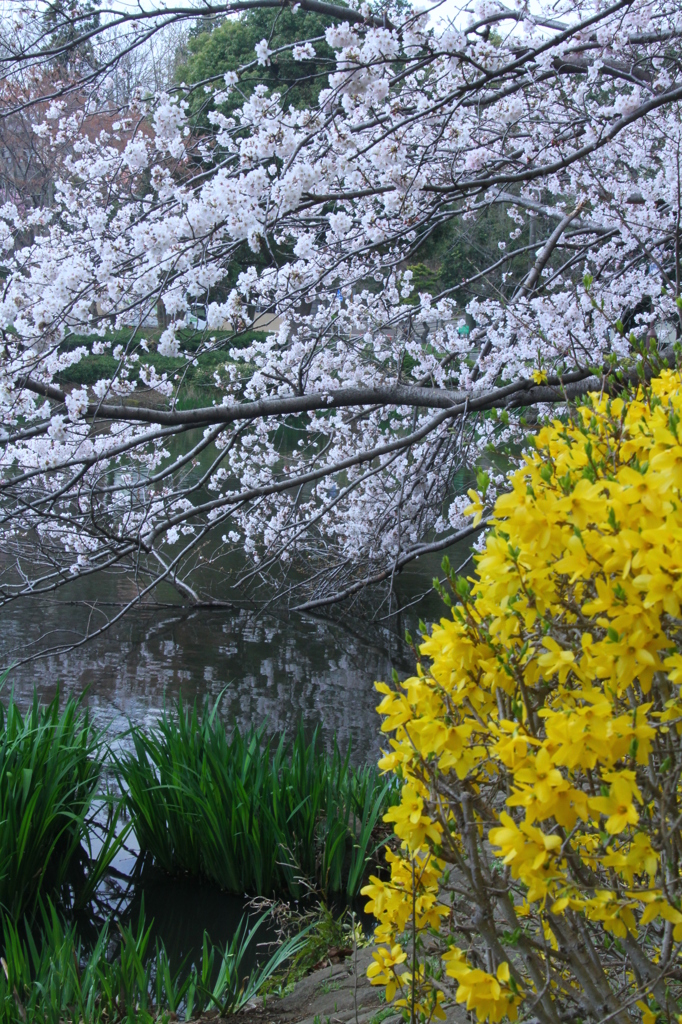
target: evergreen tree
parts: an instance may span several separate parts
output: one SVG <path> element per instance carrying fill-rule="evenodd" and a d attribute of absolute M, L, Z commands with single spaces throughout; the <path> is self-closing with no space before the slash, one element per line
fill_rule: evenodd
<path fill-rule="evenodd" d="M 222 109 L 231 109 L 240 105 L 258 83 L 263 83 L 272 91 L 279 91 L 295 108 L 314 104 L 321 89 L 327 85 L 327 76 L 335 64 L 333 52 L 324 39 L 325 29 L 332 23 L 331 19 L 317 14 L 285 8 L 275 12 L 271 10 L 254 10 L 239 18 L 227 18 L 218 23 L 213 19 L 200 18 L 188 42 L 189 55 L 185 63 L 178 67 L 177 80 L 191 86 L 219 78 L 227 72 L 236 70 L 245 64 L 256 61 L 255 46 L 264 38 L 271 50 L 276 51 L 281 47 L 318 37 L 314 45 L 317 56 L 301 61 L 293 58 L 291 49 L 273 55 L 268 66 L 256 65 L 241 74 L 238 88 L 234 89 L 229 101 Z M 200 88 L 190 91 L 189 102 L 195 116 L 203 123 L 212 102 Z"/>
<path fill-rule="evenodd" d="M 54 58 L 55 67 L 61 71 L 78 72 L 85 66 L 96 67 L 96 60 L 92 44 L 88 38 L 91 32 L 100 26 L 99 0 L 50 0 L 43 16 L 43 21 L 48 34 L 48 50 L 59 50 Z"/>

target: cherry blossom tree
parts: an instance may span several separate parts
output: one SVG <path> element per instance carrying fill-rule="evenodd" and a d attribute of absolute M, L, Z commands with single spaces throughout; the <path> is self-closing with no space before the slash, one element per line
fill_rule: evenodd
<path fill-rule="evenodd" d="M 206 95 L 206 113 L 199 124 L 185 90 L 136 95 L 113 115 L 111 85 L 118 59 L 197 13 L 181 4 L 155 12 L 113 7 L 74 37 L 104 55 L 81 70 L 77 110 L 69 101 L 72 81 L 57 85 L 35 135 L 68 155 L 49 203 L 28 212 L 9 200 L 0 210 L 4 281 L 0 304 L 1 521 L 8 558 L 0 592 L 3 602 L 50 590 L 106 569 L 130 573 L 135 604 L 166 580 L 194 603 L 253 599 L 308 610 L 354 599 L 372 584 L 389 588 L 407 562 L 477 533 L 462 520 L 461 474 L 486 467 L 489 499 L 505 479 L 496 451 L 521 452 L 529 419 L 590 390 L 620 387 L 675 355 L 682 305 L 680 274 L 682 16 L 673 0 L 560 0 L 545 7 L 480 0 L 446 19 L 412 9 L 377 14 L 369 7 L 303 0 L 294 7 L 332 18 L 324 40 L 336 55 L 314 109 L 291 105 L 288 86 L 242 90 L 240 82 L 280 57 L 264 38 L 246 67 L 191 87 Z M 493 260 L 471 247 L 463 281 L 441 292 L 418 292 L 410 266 L 428 257 L 430 240 L 442 231 L 462 234 L 497 209 L 507 224 Z M 38 18 L 0 57 L 8 79 L 54 60 L 80 18 L 73 7 L 69 34 L 47 36 Z M 197 366 L 214 367 L 206 401 L 188 401 L 182 387 Z M 67 385 L 64 377 L 102 356 L 112 370 L 93 382 Z M 210 6 L 209 15 L 232 16 L 252 7 L 281 7 L 280 0 L 242 0 Z M 289 48 L 304 74 L 322 39 L 302 40 Z M 6 108 L 8 115 L 31 103 L 30 95 Z"/>

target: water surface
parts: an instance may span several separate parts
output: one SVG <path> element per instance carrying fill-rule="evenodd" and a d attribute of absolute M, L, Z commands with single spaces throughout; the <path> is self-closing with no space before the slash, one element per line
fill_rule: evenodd
<path fill-rule="evenodd" d="M 295 732 L 301 722 L 308 735 L 319 728 L 323 745 L 330 749 L 335 738 L 344 753 L 350 745 L 354 763 L 374 761 L 387 740 L 380 735 L 374 680 L 389 679 L 394 666 L 403 677 L 411 670 L 411 654 L 399 637 L 407 626 L 415 634 L 419 617 L 433 621 L 443 610 L 438 600 L 429 595 L 431 580 L 441 556 L 415 564 L 400 579 L 398 599 L 409 607 L 407 613 L 375 625 L 361 612 L 345 624 L 301 614 L 285 618 L 244 610 L 191 609 L 178 606 L 136 608 L 104 633 L 80 647 L 13 667 L 5 684 L 24 707 L 33 699 L 34 687 L 43 701 L 51 699 L 59 686 L 60 694 L 80 696 L 114 746 L 123 742 L 129 723 L 150 727 L 179 696 L 188 702 L 220 699 L 220 714 L 228 728 L 234 723 L 243 729 L 264 724 L 271 733 Z M 230 939 L 246 905 L 245 899 L 216 891 L 210 886 L 166 877 L 154 869 L 136 877 L 136 844 L 133 838 L 114 863 L 119 876 L 110 878 L 103 888 L 98 916 L 110 912 L 136 922 L 143 900 L 148 921 L 154 919 L 154 934 L 163 940 L 176 963 L 199 954 L 204 928 L 219 945 Z M 7 605 L 0 614 L 0 667 L 22 659 L 30 651 L 74 642 L 102 616 L 130 598 L 129 585 L 123 575 L 70 584 L 55 595 Z"/>
<path fill-rule="evenodd" d="M 107 726 L 111 739 L 125 731 L 129 722 L 149 727 L 180 694 L 186 702 L 221 699 L 220 714 L 225 721 L 246 728 L 263 724 L 273 733 L 293 732 L 302 722 L 307 732 L 319 727 L 324 745 L 330 747 L 335 735 L 342 750 L 351 745 L 354 761 L 374 760 L 380 748 L 374 681 L 389 679 L 394 666 L 403 677 L 413 666 L 412 657 L 402 638 L 406 627 L 416 634 L 418 619 L 434 620 L 445 610 L 431 590 L 431 581 L 440 561 L 439 556 L 415 563 L 400 577 L 396 600 L 407 607 L 407 613 L 371 622 L 369 612 L 357 611 L 343 622 L 302 614 L 280 617 L 243 609 L 193 609 L 179 605 L 136 607 L 103 633 L 74 649 L 21 663 L 31 653 L 72 644 L 116 612 L 132 597 L 129 580 L 123 575 L 98 576 L 72 583 L 55 593 L 6 605 L 0 613 L 0 668 L 15 664 L 6 680 L 20 704 L 27 704 L 36 688 L 42 700 L 51 699 L 58 687 L 63 694 L 82 696 L 98 725 Z M 173 597 L 169 589 L 161 598 Z"/>

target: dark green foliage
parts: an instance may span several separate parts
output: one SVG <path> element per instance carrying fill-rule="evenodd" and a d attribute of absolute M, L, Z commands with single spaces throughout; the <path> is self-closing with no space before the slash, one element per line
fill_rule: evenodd
<path fill-rule="evenodd" d="M 226 19 L 211 31 L 206 31 L 188 40 L 189 55 L 185 64 L 178 68 L 177 80 L 190 85 L 223 75 L 255 61 L 255 45 L 265 38 L 271 50 L 299 41 L 322 36 L 332 20 L 317 14 L 303 11 L 293 13 L 290 8 L 284 7 L 275 13 L 271 10 L 254 10 L 239 18 Z M 294 61 L 290 50 L 274 55 L 269 66 L 255 66 L 242 74 L 239 86 L 222 109 L 226 112 L 241 104 L 251 93 L 257 83 L 263 83 L 272 91 L 280 91 L 286 106 L 304 107 L 314 104 L 321 89 L 327 85 L 327 76 L 335 65 L 334 53 L 323 38 L 314 43 L 318 57 L 304 61 Z M 190 94 L 190 106 L 203 120 L 207 108 L 205 93 L 200 89 Z"/>
<path fill-rule="evenodd" d="M 94 385 L 98 380 L 103 379 L 113 380 L 119 366 L 119 362 L 106 352 L 98 355 L 89 355 L 78 362 L 60 371 L 57 378 L 59 384 L 70 383 L 81 385 Z"/>
<path fill-rule="evenodd" d="M 244 956 L 251 950 L 263 917 L 249 929 L 243 919 L 225 952 L 216 951 L 205 933 L 201 960 L 187 969 L 173 969 L 162 942 L 151 948 L 151 927 L 146 925 L 143 913 L 136 927 L 126 925 L 112 931 L 107 921 L 91 948 L 84 949 L 74 926 L 65 926 L 52 906 L 42 914 L 42 928 L 20 929 L 9 919 L 2 920 L 3 962 L 0 972 L 0 1024 L 54 1024 L 132 1021 L 145 1024 L 176 1014 L 187 1020 L 209 1010 L 218 1010 L 221 1017 L 237 1011 L 258 993 L 276 970 L 298 952 L 305 941 L 305 932 L 281 944 L 266 963 L 245 974 Z"/>
<path fill-rule="evenodd" d="M 49 50 L 58 51 L 51 64 L 59 71 L 80 72 L 85 69 L 98 67 L 92 43 L 87 37 L 100 26 L 99 2 L 90 0 L 71 0 L 67 3 L 63 0 L 49 0 L 42 15 L 44 29 L 49 33 L 48 46 Z"/>
<path fill-rule="evenodd" d="M 548 225 L 544 217 L 531 218 L 523 213 L 525 224 L 518 239 L 511 239 L 510 234 L 517 226 L 507 214 L 508 205 L 494 204 L 478 213 L 475 219 L 464 221 L 458 213 L 450 220 L 442 220 L 414 252 L 410 266 L 413 273 L 414 297 L 420 291 L 428 291 L 435 295 L 446 289 L 454 289 L 453 296 L 464 305 L 472 296 L 502 298 L 511 294 L 536 259 L 532 252 L 527 252 L 506 261 L 499 267 L 460 291 L 457 286 L 500 260 L 505 250 L 500 249 L 500 242 L 511 252 L 547 237 Z M 503 281 L 503 273 L 510 275 Z M 557 252 L 556 261 L 562 259 Z"/>
<path fill-rule="evenodd" d="M 165 373 L 174 384 L 182 378 L 182 393 L 203 388 L 215 388 L 214 371 L 231 361 L 228 355 L 229 348 L 244 348 L 256 340 L 264 340 L 265 332 L 248 331 L 234 337 L 226 332 L 215 332 L 211 335 L 221 347 L 197 353 L 195 366 L 184 357 L 175 358 L 159 355 L 154 349 L 154 343 L 160 331 L 145 330 L 131 341 L 132 330 L 121 330 L 107 336 L 113 343 L 122 345 L 125 350 L 139 353 L 139 366 L 153 365 L 159 375 Z M 109 350 L 103 353 L 86 355 L 78 362 L 60 371 L 57 377 L 58 383 L 91 386 L 101 379 L 115 379 L 120 363 Z M 91 336 L 72 335 L 60 345 L 63 351 L 72 351 L 80 346 L 90 349 L 95 338 Z M 201 332 L 178 332 L 183 349 L 189 353 L 196 352 L 202 340 Z M 140 337 L 144 337 L 150 344 L 150 352 L 144 352 L 139 346 Z M 138 380 L 134 371 L 129 379 Z"/>
<path fill-rule="evenodd" d="M 104 817 L 104 802 L 100 790 L 101 743 L 77 701 L 69 699 L 60 713 L 58 695 L 47 707 L 41 707 L 35 693 L 32 706 L 24 717 L 11 696 L 6 708 L 0 704 L 0 909 L 19 917 L 34 910 L 40 895 L 47 893 L 58 894 L 67 883 L 77 902 L 88 899 L 124 837 L 123 833 L 116 839 L 117 814 L 110 815 L 104 845 L 95 859 L 89 856 L 93 838 L 101 835 L 94 822 L 95 811 Z"/>
<path fill-rule="evenodd" d="M 284 738 L 275 746 L 265 739 L 263 728 L 228 738 L 213 709 L 206 703 L 201 714 L 178 703 L 173 713 L 166 713 L 151 734 L 134 727 L 131 731 L 134 753 L 121 755 L 117 768 L 140 846 L 166 871 L 203 877 L 234 893 L 287 894 L 297 898 L 314 888 L 326 896 L 344 892 L 350 899 L 359 893 L 368 865 L 383 844 L 378 826 L 389 799 L 388 786 L 380 783 L 376 768 L 354 770 L 336 747 L 331 757 L 320 751 L 317 733 L 308 744 L 300 730 L 290 748 Z"/>
<path fill-rule="evenodd" d="M 429 267 L 422 263 L 411 264 L 409 268 L 412 272 L 413 293 L 410 297 L 410 301 L 417 305 L 419 299 L 418 297 L 420 292 L 428 291 L 434 295 L 440 288 L 440 269 L 436 270 Z"/>

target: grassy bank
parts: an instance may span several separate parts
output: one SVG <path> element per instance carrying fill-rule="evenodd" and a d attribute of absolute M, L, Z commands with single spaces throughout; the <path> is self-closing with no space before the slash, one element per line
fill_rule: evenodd
<path fill-rule="evenodd" d="M 213 946 L 205 933 L 202 953 L 197 963 L 173 968 L 162 943 L 150 944 L 151 928 L 142 916 L 136 925 L 103 926 L 93 945 L 85 950 L 74 925 L 66 925 L 50 904 L 34 928 L 18 927 L 9 917 L 1 920 L 4 953 L 0 978 L 0 1024 L 65 1024 L 69 1022 L 92 1024 L 132 1021 L 142 1024 L 168 1020 L 171 1014 L 188 1021 L 210 1010 L 222 1017 L 238 1011 L 257 995 L 283 964 L 299 953 L 307 938 L 304 933 L 281 943 L 271 957 L 248 972 L 244 960 L 253 952 L 262 917 L 249 928 L 243 920 L 229 945 L 221 952 Z"/>
<path fill-rule="evenodd" d="M 232 892 L 301 897 L 314 890 L 327 898 L 342 895 L 351 900 L 358 894 L 370 864 L 375 860 L 386 836 L 380 821 L 389 801 L 389 791 L 374 768 L 354 769 L 336 747 L 330 756 L 320 749 L 317 732 L 309 743 L 300 730 L 290 746 L 284 738 L 274 746 L 261 728 L 242 735 L 237 729 L 229 740 L 213 709 L 206 703 L 202 711 L 179 704 L 151 731 L 132 729 L 133 752 L 117 759 L 117 771 L 140 847 L 168 872 L 203 877 Z"/>
<path fill-rule="evenodd" d="M 92 345 L 103 340 L 93 335 L 70 335 L 59 347 L 65 353 L 82 347 L 89 351 L 78 362 L 60 371 L 57 377 L 58 383 L 91 386 L 101 379 L 113 379 L 119 370 L 120 362 L 113 353 L 117 345 L 125 351 L 136 352 L 139 359 L 129 378 L 139 382 L 139 367 L 154 367 L 159 377 L 166 373 L 168 381 L 182 382 L 183 393 L 216 388 L 214 374 L 221 371 L 232 361 L 228 355 L 229 348 L 245 348 L 255 340 L 264 340 L 266 332 L 246 331 L 235 337 L 230 332 L 220 331 L 211 332 L 220 348 L 209 351 L 199 352 L 200 346 L 206 340 L 203 333 L 189 329 L 177 332 L 184 352 L 194 354 L 194 358 L 189 360 L 183 356 L 178 358 L 160 355 L 156 350 L 160 329 L 150 328 L 135 331 L 131 328 L 108 332 L 104 340 L 112 345 L 103 352 L 92 353 Z M 139 341 L 144 338 L 150 347 L 148 352 L 139 347 Z"/>

